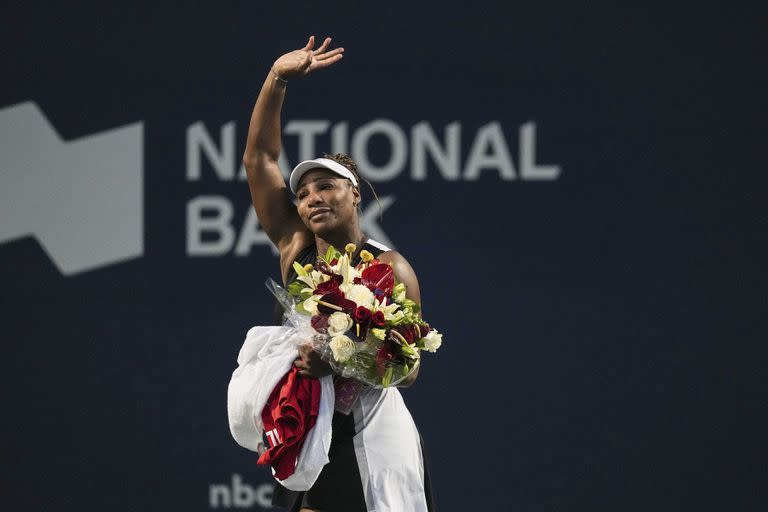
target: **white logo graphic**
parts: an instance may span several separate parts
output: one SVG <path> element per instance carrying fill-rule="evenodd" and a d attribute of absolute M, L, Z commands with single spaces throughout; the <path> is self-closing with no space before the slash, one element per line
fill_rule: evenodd
<path fill-rule="evenodd" d="M 374 182 L 392 181 L 401 177 L 417 182 L 431 179 L 474 182 L 484 173 L 495 175 L 502 181 L 557 181 L 562 171 L 561 166 L 538 164 L 536 156 L 536 124 L 530 120 L 517 129 L 517 166 L 500 121 L 492 121 L 469 133 L 458 120 L 437 131 L 429 122 L 423 121 L 406 130 L 393 120 L 375 119 L 351 130 L 349 121 L 332 122 L 325 119 L 287 121 L 283 130 L 284 137 L 295 137 L 298 150 L 296 162 L 317 157 L 321 148 L 330 148 L 330 153 L 349 152 L 358 164 L 361 175 Z M 221 195 L 199 195 L 187 202 L 187 255 L 191 257 L 221 257 L 231 254 L 238 257 L 247 257 L 255 246 L 268 246 L 276 256 L 277 250 L 259 226 L 258 220 L 250 204 L 238 213 L 232 198 Z M 237 147 L 236 123 L 232 121 L 220 126 L 218 136 L 200 121 L 188 126 L 186 132 L 186 178 L 188 182 L 214 181 L 234 183 L 246 181 L 246 172 L 240 161 Z M 388 209 L 395 201 L 395 196 L 382 196 L 379 204 L 368 202 L 360 219 L 362 230 L 373 238 L 392 248 L 396 246 L 378 222 L 378 214 Z M 390 145 L 386 162 L 374 166 L 369 155 L 369 145 L 374 135 L 383 138 Z M 280 155 L 279 166 L 286 177 L 292 167 L 284 150 Z M 462 135 L 471 140 L 467 156 L 461 159 Z"/>
<path fill-rule="evenodd" d="M 231 485 L 223 484 L 213 484 L 209 486 L 209 507 L 213 509 L 226 508 L 241 508 L 254 510 L 254 507 L 260 507 L 257 509 L 268 509 L 272 508 L 271 504 L 272 496 L 274 489 L 274 484 L 270 483 L 262 483 L 255 487 L 243 482 L 240 474 L 233 474 L 231 478 Z"/>
<path fill-rule="evenodd" d="M 33 235 L 60 271 L 67 276 L 143 256 L 144 249 L 143 216 L 143 126 L 141 122 L 64 142 L 34 102 L 28 102 L 0 109 L 0 244 Z M 562 172 L 561 166 L 536 163 L 536 124 L 530 120 L 517 129 L 517 164 L 501 122 L 492 121 L 470 132 L 457 121 L 437 129 L 424 120 L 407 129 L 390 119 L 375 119 L 352 129 L 348 121 L 295 120 L 285 123 L 284 136 L 296 137 L 297 161 L 317 157 L 317 148 L 331 148 L 331 152 L 348 152 L 359 162 L 361 175 L 375 182 L 389 182 L 401 177 L 417 182 L 429 179 L 472 182 L 488 172 L 502 181 L 556 181 Z M 233 192 L 222 195 L 194 195 L 186 203 L 186 256 L 191 257 L 248 257 L 254 249 L 269 248 L 274 255 L 278 252 L 261 227 L 250 202 L 242 200 L 246 173 L 238 158 L 234 121 L 221 125 L 218 136 L 209 132 L 201 121 L 186 126 L 186 182 L 215 181 L 233 183 Z M 396 200 L 390 195 L 365 205 L 360 220 L 364 232 L 388 246 L 396 247 L 377 220 Z M 390 150 L 386 161 L 374 164 L 368 153 L 374 136 L 387 141 Z M 286 173 L 292 168 L 284 151 L 280 156 L 280 168 Z M 466 157 L 462 155 L 462 140 L 471 141 Z"/>
<path fill-rule="evenodd" d="M 72 141 L 64 142 L 34 102 L 26 102 L 0 110 L 0 243 L 32 235 L 36 238 L 63 275 L 70 275 L 138 257 L 143 254 L 143 125 L 139 123 L 109 130 Z"/>

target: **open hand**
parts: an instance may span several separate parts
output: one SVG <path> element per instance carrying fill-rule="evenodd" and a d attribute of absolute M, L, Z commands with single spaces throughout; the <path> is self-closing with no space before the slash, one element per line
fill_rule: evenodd
<path fill-rule="evenodd" d="M 327 67 L 339 61 L 342 57 L 345 48 L 338 48 L 328 51 L 331 41 L 330 37 L 326 38 L 317 50 L 313 50 L 315 43 L 315 37 L 310 35 L 307 45 L 303 48 L 284 54 L 276 60 L 273 66 L 274 71 L 281 77 L 287 80 L 292 78 L 304 76 L 316 70 Z"/>
<path fill-rule="evenodd" d="M 303 345 L 299 347 L 299 355 L 294 362 L 294 366 L 300 370 L 299 373 L 304 376 L 318 378 L 332 373 L 332 369 L 330 365 L 321 359 L 319 354 L 308 345 Z"/>

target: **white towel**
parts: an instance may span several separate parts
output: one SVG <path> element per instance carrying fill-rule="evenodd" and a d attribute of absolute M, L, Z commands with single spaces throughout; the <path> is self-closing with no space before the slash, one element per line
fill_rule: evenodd
<path fill-rule="evenodd" d="M 290 369 L 293 361 L 298 355 L 298 346 L 307 339 L 306 333 L 287 327 L 256 326 L 250 329 L 237 358 L 238 368 L 233 372 L 228 389 L 228 415 L 231 434 L 238 444 L 257 453 L 262 453 L 266 448 L 263 441 L 263 426 L 261 414 L 273 389 Z M 328 463 L 328 452 L 331 442 L 332 420 L 335 399 L 332 376 L 320 377 L 321 395 L 318 417 L 314 426 L 307 435 L 297 460 L 295 472 L 285 480 L 277 480 L 287 488 L 296 491 L 306 491 L 314 484 L 324 465 Z"/>

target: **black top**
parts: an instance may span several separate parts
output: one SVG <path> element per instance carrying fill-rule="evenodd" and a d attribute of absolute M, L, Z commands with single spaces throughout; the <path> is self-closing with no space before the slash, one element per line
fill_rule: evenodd
<path fill-rule="evenodd" d="M 290 491 L 276 482 L 272 501 L 273 505 L 286 508 L 291 512 L 297 512 L 303 507 L 334 512 L 365 512 L 366 508 L 360 473 L 354 448 L 355 424 L 353 414 L 346 415 L 335 410 L 332 420 L 332 439 L 328 455 L 329 463 L 324 467 L 312 488 L 306 492 Z M 424 487 L 428 511 L 434 512 L 435 508 L 426 453 L 421 439 L 424 468 Z M 311 244 L 299 252 L 295 260 L 303 265 L 316 263 L 317 255 L 316 244 Z M 361 249 L 365 249 L 378 258 L 383 250 L 366 242 Z M 282 307 L 277 303 L 276 308 L 276 324 L 280 325 L 282 318 Z M 292 267 L 287 277 L 286 286 L 298 277 Z M 361 261 L 359 252 L 351 264 L 358 265 Z"/>
<path fill-rule="evenodd" d="M 361 512 L 366 510 L 362 484 L 353 445 L 353 437 L 356 433 L 353 414 L 346 415 L 334 410 L 332 422 L 332 439 L 329 455 L 330 462 L 325 466 L 312 488 L 305 492 L 290 491 L 276 482 L 272 503 L 277 506 L 284 507 L 291 511 L 298 511 L 302 506 L 337 512 Z M 317 259 L 317 249 L 314 243 L 300 251 L 295 260 L 302 265 L 315 264 Z M 360 252 L 365 249 L 377 257 L 385 251 L 366 242 L 352 261 L 353 266 L 361 262 Z M 283 307 L 276 302 L 275 317 L 275 324 L 282 324 Z M 286 279 L 286 286 L 294 281 L 298 276 L 292 267 Z"/>

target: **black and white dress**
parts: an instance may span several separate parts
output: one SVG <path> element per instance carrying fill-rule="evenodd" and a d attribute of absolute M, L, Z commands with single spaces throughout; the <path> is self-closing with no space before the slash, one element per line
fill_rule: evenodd
<path fill-rule="evenodd" d="M 332 439 L 328 455 L 330 462 L 323 469 L 312 488 L 304 492 L 291 491 L 277 484 L 273 498 L 273 505 L 284 507 L 293 512 L 303 507 L 335 512 L 433 512 L 434 508 L 430 482 L 423 452 L 423 445 L 418 431 L 398 389 L 394 387 L 383 389 L 376 389 L 365 386 L 354 401 L 349 415 L 335 410 L 332 421 Z M 300 264 L 315 263 L 317 256 L 316 246 L 312 244 L 299 253 L 297 260 Z M 368 240 L 362 248 L 377 256 L 389 249 L 379 242 Z M 285 284 L 292 282 L 297 277 L 292 269 Z M 359 256 L 353 264 L 360 263 Z"/>

